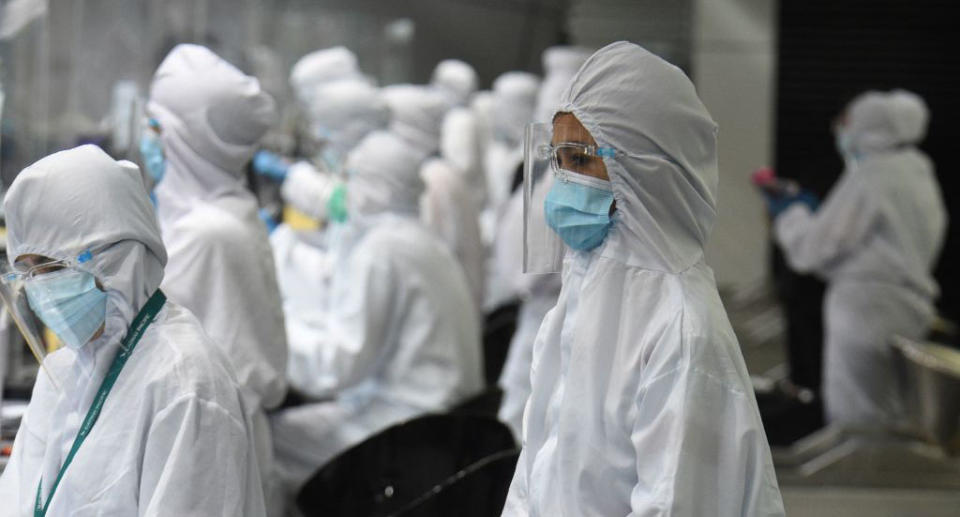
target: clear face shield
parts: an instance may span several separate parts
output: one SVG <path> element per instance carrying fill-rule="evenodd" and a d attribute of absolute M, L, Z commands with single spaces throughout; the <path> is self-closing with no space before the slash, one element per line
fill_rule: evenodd
<path fill-rule="evenodd" d="M 566 247 L 559 234 L 548 225 L 544 204 L 555 181 L 574 183 L 594 188 L 609 188 L 608 182 L 599 178 L 605 169 L 603 158 L 616 156 L 616 152 L 612 148 L 599 147 L 593 144 L 593 139 L 586 129 L 565 124 L 535 123 L 527 126 L 524 141 L 524 273 L 542 274 L 560 272 Z"/>
<path fill-rule="evenodd" d="M 5 256 L 0 258 L 0 297 L 5 308 L 10 317 L 22 335 L 27 345 L 36 359 L 55 386 L 59 389 L 59 382 L 46 367 L 45 359 L 49 353 L 55 350 L 56 344 L 45 336 L 41 322 L 29 306 L 29 302 L 25 290 L 25 284 L 27 279 L 41 271 L 43 267 L 64 267 L 59 263 L 51 263 L 32 268 L 11 267 Z"/>

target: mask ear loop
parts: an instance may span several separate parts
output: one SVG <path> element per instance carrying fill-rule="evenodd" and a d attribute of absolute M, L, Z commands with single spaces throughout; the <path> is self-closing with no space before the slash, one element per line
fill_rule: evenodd
<path fill-rule="evenodd" d="M 90 249 L 87 249 L 77 255 L 75 261 L 77 266 L 90 262 L 93 258 L 94 255 Z M 94 278 L 95 288 L 102 291 L 105 295 L 110 296 L 103 287 L 99 279 L 92 272 L 84 271 L 89 274 Z M 105 321 L 101 325 L 100 329 L 96 332 L 102 332 L 105 328 Z M 120 347 L 127 351 L 121 340 Z"/>

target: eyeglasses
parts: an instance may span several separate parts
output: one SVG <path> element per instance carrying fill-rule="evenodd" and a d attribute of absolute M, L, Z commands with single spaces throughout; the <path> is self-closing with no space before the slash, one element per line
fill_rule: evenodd
<path fill-rule="evenodd" d="M 582 143 L 569 142 L 550 145 L 543 145 L 538 150 L 539 157 L 545 160 L 549 159 L 555 172 L 562 169 L 580 172 L 587 170 L 592 166 L 599 165 L 598 161 L 605 157 L 617 157 L 617 152 L 614 148 L 596 146 Z"/>
<path fill-rule="evenodd" d="M 84 263 L 92 259 L 92 253 L 88 250 L 80 254 L 74 260 L 54 260 L 38 264 L 30 265 L 20 262 L 14 263 L 14 271 L 5 273 L 1 279 L 4 283 L 11 284 L 32 279 L 37 276 L 57 271 Z"/>

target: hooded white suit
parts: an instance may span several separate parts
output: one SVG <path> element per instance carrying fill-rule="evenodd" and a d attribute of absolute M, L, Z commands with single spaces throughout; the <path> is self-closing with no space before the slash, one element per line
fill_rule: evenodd
<path fill-rule="evenodd" d="M 939 291 L 931 272 L 942 245 L 947 217 L 930 158 L 915 147 L 925 136 L 928 113 L 922 99 L 905 91 L 869 92 L 855 99 L 847 113 L 847 128 L 842 132 L 848 152 L 846 170 L 822 206 L 813 214 L 806 206 L 794 205 L 775 220 L 775 231 L 790 266 L 801 272 L 815 272 L 830 282 L 824 305 L 825 334 L 824 383 L 823 390 L 828 421 L 870 426 L 894 424 L 903 415 L 889 339 L 895 334 L 914 339 L 922 339 L 935 313 L 933 303 Z"/>
<path fill-rule="evenodd" d="M 565 93 L 559 111 L 573 113 L 601 146 L 613 147 L 625 155 L 604 159 L 617 205 L 612 228 L 601 246 L 589 252 L 568 251 L 564 265 L 562 290 L 556 307 L 547 315 L 535 341 L 531 376 L 533 390 L 524 415 L 524 444 L 504 512 L 507 516 L 670 515 L 783 515 L 783 509 L 770 454 L 741 352 L 717 293 L 713 274 L 703 261 L 703 248 L 714 222 L 717 181 L 716 127 L 682 71 L 635 45 L 621 41 L 598 51 L 584 64 Z"/>
<path fill-rule="evenodd" d="M 288 343 L 294 348 L 296 342 L 315 342 L 326 313 L 332 263 L 327 244 L 327 229 L 299 231 L 284 223 L 278 226 L 270 236 L 283 304 Z M 309 107 L 311 123 L 325 127 L 328 136 L 327 147 L 335 161 L 345 160 L 349 151 L 370 132 L 386 125 L 390 115 L 387 106 L 379 97 L 378 90 L 366 83 L 350 80 L 326 84 L 316 89 Z M 282 189 L 283 198 L 300 211 L 317 218 L 326 219 L 326 206 L 329 194 L 343 179 L 328 172 L 320 172 L 306 162 L 299 162 L 291 167 Z M 342 164 L 332 164 L 338 168 Z"/>
<path fill-rule="evenodd" d="M 421 170 L 421 178 L 427 184 L 421 202 L 423 223 L 440 238 L 457 259 L 466 276 L 478 313 L 483 294 L 484 247 L 480 237 L 478 221 L 480 208 L 469 182 L 469 171 L 459 168 L 454 161 L 444 160 Z M 425 157 L 441 151 L 442 133 L 448 106 L 445 96 L 436 89 L 411 85 L 396 85 L 384 89 L 384 95 L 393 112 L 389 130 Z"/>
<path fill-rule="evenodd" d="M 250 419 L 228 360 L 207 336 L 194 315 L 168 300 L 135 347 L 103 405 L 102 413 L 67 470 L 48 508 L 48 516 L 124 515 L 157 516 L 161 515 L 260 516 L 265 512 Z M 46 157 L 20 173 L 5 198 L 10 258 L 33 253 L 64 261 L 90 249 L 94 258 L 78 267 L 96 277 L 108 295 L 104 334 L 76 351 L 64 347 L 45 358 L 45 364 L 60 386 L 59 392 L 41 372 L 13 448 L 13 454 L 0 479 L 0 516 L 32 516 L 38 483 L 43 478 L 42 494 L 45 499 L 133 319 L 162 282 L 167 255 L 138 168 L 129 162 L 116 162 L 95 146 L 84 146 Z"/>
<path fill-rule="evenodd" d="M 165 176 L 155 189 L 159 222 L 169 255 L 163 287 L 169 298 L 190 309 L 229 358 L 252 405 L 266 411 L 280 405 L 286 392 L 287 343 L 276 274 L 265 226 L 259 218 L 257 202 L 244 183 L 244 168 L 275 115 L 273 100 L 261 90 L 257 80 L 244 74 L 202 46 L 179 44 L 160 65 L 153 80 L 147 111 L 159 122 L 167 164 Z M 271 446 L 267 418 L 260 412 L 255 417 L 264 483 L 270 483 Z"/>
<path fill-rule="evenodd" d="M 441 411 L 482 389 L 482 359 L 479 341 L 479 325 L 467 284 L 452 254 L 417 221 L 418 201 L 423 188 L 418 171 L 424 155 L 390 132 L 379 131 L 370 134 L 351 153 L 346 166 L 352 171 L 348 184 L 349 222 L 332 228 L 333 276 L 323 334 L 311 343 L 291 343 L 290 378 L 295 387 L 314 397 L 331 397 L 335 400 L 287 409 L 273 419 L 278 462 L 282 465 L 289 490 L 294 491 L 319 467 L 340 452 L 390 425 L 426 412 Z"/>

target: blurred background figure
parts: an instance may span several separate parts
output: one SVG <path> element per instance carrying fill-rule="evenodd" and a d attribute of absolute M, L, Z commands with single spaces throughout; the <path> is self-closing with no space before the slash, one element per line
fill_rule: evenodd
<path fill-rule="evenodd" d="M 308 160 L 301 160 L 292 165 L 283 162 L 279 167 L 286 171 L 282 183 L 281 195 L 288 205 L 284 219 L 270 236 L 284 308 L 288 342 L 293 346 L 304 341 L 311 342 L 322 329 L 322 317 L 325 312 L 332 270 L 329 249 L 329 225 L 346 219 L 345 190 L 346 173 L 343 163 L 350 150 L 372 131 L 384 128 L 389 120 L 389 110 L 374 86 L 354 80 L 343 80 L 319 87 L 312 98 L 310 115 L 312 125 L 324 128 L 326 135 L 323 154 L 326 158 L 318 166 Z"/>
<path fill-rule="evenodd" d="M 254 414 L 255 437 L 268 504 L 273 508 L 272 445 L 266 412 L 280 405 L 286 393 L 287 344 L 279 291 L 266 230 L 258 215 L 257 200 L 243 183 L 245 167 L 252 157 L 259 140 L 274 121 L 276 110 L 273 99 L 262 91 L 256 78 L 247 76 L 203 46 L 179 45 L 163 60 L 155 76 L 146 110 L 157 123 L 165 161 L 165 172 L 156 187 L 157 215 L 169 257 L 163 289 L 169 297 L 194 312 L 207 332 L 229 357 Z"/>
<path fill-rule="evenodd" d="M 493 83 L 492 117 L 491 121 L 492 139 L 486 150 L 485 159 L 485 173 L 487 184 L 487 204 L 484 209 L 481 226 L 485 242 L 492 242 L 497 230 L 497 221 L 500 211 L 507 200 L 514 184 L 518 183 L 518 168 L 522 163 L 522 148 L 524 129 L 533 119 L 540 82 L 538 77 L 527 72 L 511 71 L 501 75 Z"/>
<path fill-rule="evenodd" d="M 890 339 L 896 335 L 912 339 L 924 339 L 936 314 L 934 303 L 940 289 L 931 274 L 941 248 L 946 228 L 946 213 L 930 158 L 917 148 L 926 134 L 929 113 L 923 100 L 909 92 L 897 90 L 890 92 L 869 92 L 857 97 L 838 117 L 834 130 L 838 150 L 846 164 L 840 180 L 819 208 L 806 201 L 802 192 L 769 195 L 776 236 L 791 267 L 803 273 L 816 273 L 830 282 L 825 303 L 825 327 L 824 396 L 828 421 L 863 426 L 898 426 L 904 416 Z"/>
<path fill-rule="evenodd" d="M 419 175 L 424 152 L 391 132 L 379 131 L 368 135 L 351 153 L 346 166 L 352 171 L 348 181 L 349 215 L 347 222 L 332 229 L 333 278 L 323 331 L 313 342 L 299 342 L 291 350 L 290 377 L 292 385 L 313 400 L 333 399 L 286 409 L 272 419 L 278 456 L 288 488 L 297 489 L 311 473 L 340 452 L 390 425 L 427 412 L 445 410 L 482 389 L 478 320 L 463 273 L 443 244 L 417 221 L 423 183 Z"/>

